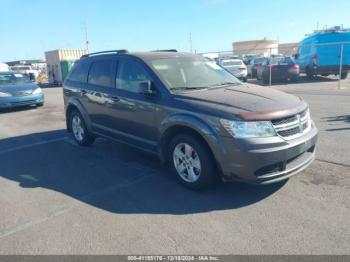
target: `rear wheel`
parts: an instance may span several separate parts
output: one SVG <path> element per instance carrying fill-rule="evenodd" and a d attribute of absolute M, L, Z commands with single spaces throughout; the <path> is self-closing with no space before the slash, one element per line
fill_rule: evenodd
<path fill-rule="evenodd" d="M 263 74 L 262 79 L 263 84 L 266 84 L 264 85 L 269 84 L 269 79 L 265 76 Z"/>
<path fill-rule="evenodd" d="M 181 183 L 188 188 L 196 190 L 206 189 L 214 185 L 218 178 L 217 172 L 214 160 L 208 146 L 202 141 L 196 137 L 185 134 L 180 134 L 171 141 L 169 149 L 169 161 L 171 169 Z"/>
<path fill-rule="evenodd" d="M 306 71 L 307 78 L 310 80 L 314 80 L 315 76 L 315 74 L 313 73 L 311 69 L 307 68 Z"/>
<path fill-rule="evenodd" d="M 89 146 L 94 143 L 94 138 L 92 134 L 87 130 L 86 124 L 83 118 L 78 110 L 73 110 L 70 114 L 70 125 L 74 140 L 80 145 L 83 146 Z"/>

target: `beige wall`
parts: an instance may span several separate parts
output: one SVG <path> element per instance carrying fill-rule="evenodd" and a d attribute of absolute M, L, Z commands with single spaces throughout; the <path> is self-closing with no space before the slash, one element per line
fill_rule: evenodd
<path fill-rule="evenodd" d="M 60 62 L 66 60 L 77 60 L 81 58 L 81 56 L 87 54 L 87 51 L 83 49 L 58 49 L 60 50 L 56 50 L 45 52 L 45 56 L 47 65 L 47 70 L 48 78 L 50 83 L 53 83 L 54 79 L 53 78 L 53 72 L 55 75 L 55 80 L 59 82 L 62 82 L 62 74 L 61 69 Z"/>
<path fill-rule="evenodd" d="M 278 41 L 276 40 L 270 40 L 265 39 L 261 40 L 246 41 L 238 42 L 234 42 L 233 45 L 233 51 L 235 55 L 262 55 L 267 56 L 270 54 L 270 50 L 271 50 L 271 54 L 277 54 L 278 52 Z"/>
<path fill-rule="evenodd" d="M 290 56 L 297 53 L 298 47 L 299 47 L 299 43 L 281 43 L 283 44 L 279 44 L 279 53 L 282 54 L 289 56 Z"/>

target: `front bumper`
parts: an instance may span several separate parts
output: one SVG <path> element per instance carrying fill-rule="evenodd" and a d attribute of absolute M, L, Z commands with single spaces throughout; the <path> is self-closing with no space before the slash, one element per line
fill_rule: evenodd
<path fill-rule="evenodd" d="M 44 95 L 42 92 L 41 94 L 24 96 L 15 96 L 0 98 L 0 108 L 11 108 L 23 106 L 28 106 L 33 105 L 40 104 L 44 103 Z"/>
<path fill-rule="evenodd" d="M 228 137 L 223 137 L 224 153 L 221 153 L 220 156 L 216 156 L 217 161 L 223 173 L 224 180 L 230 181 L 230 180 L 247 182 L 254 184 L 267 184 L 281 181 L 286 179 L 299 173 L 311 164 L 315 157 L 315 151 L 318 134 L 317 128 L 313 127 L 309 132 L 298 138 L 293 140 L 287 141 L 279 137 L 265 138 L 258 138 L 241 141 Z"/>

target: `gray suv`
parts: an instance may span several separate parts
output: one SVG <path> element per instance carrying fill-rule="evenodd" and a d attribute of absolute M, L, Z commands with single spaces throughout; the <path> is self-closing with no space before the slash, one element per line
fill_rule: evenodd
<path fill-rule="evenodd" d="M 242 83 L 220 66 L 197 55 L 174 52 L 158 52 L 130 53 L 125 50 L 118 50 L 95 53 L 83 56 L 75 65 L 64 84 L 64 98 L 67 126 L 77 143 L 83 146 L 91 145 L 98 136 L 126 144 L 159 156 L 162 162 L 168 164 L 181 183 L 192 189 L 201 189 L 210 186 L 220 179 L 227 181 L 241 181 L 257 184 L 266 184 L 284 180 L 300 172 L 308 166 L 314 159 L 318 131 L 311 119 L 307 103 L 300 98 L 278 91 Z"/>

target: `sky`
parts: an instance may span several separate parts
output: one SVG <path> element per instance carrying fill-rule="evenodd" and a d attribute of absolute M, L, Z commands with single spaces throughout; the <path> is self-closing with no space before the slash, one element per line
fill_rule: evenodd
<path fill-rule="evenodd" d="M 339 25 L 350 28 L 350 0 L 294 0 L 290 1 L 282 0 L 252 0 L 246 1 L 228 0 L 52 0 L 0 0 L 0 62 L 31 59 L 43 59 L 45 51 L 63 48 L 85 48 L 85 23 L 87 27 L 90 52 L 95 51 L 121 49 L 127 49 L 131 51 L 143 51 L 161 49 L 177 49 L 181 51 L 190 51 L 190 32 L 192 36 L 193 51 L 201 52 L 227 51 L 232 50 L 232 42 L 267 38 L 276 39 L 283 43 L 300 41 L 304 36 L 319 27 Z"/>

